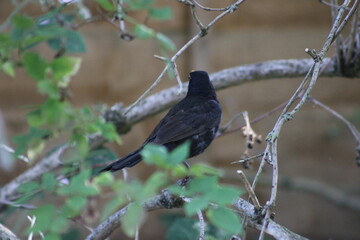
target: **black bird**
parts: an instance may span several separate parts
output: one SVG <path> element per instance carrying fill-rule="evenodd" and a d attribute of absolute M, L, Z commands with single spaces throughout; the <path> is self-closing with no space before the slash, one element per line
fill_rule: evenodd
<path fill-rule="evenodd" d="M 113 172 L 126 167 L 131 167 L 139 163 L 142 159 L 140 152 L 146 144 L 151 143 L 165 146 L 170 151 L 186 141 L 190 139 L 190 145 L 189 158 L 197 155 L 203 152 L 210 144 L 213 140 L 217 132 L 221 118 L 221 108 L 216 96 L 215 90 L 206 71 L 192 71 L 189 76 L 189 84 L 187 94 L 185 98 L 171 108 L 164 118 L 160 121 L 150 135 L 141 146 L 137 150 L 107 166 L 100 172 L 109 171 Z"/>

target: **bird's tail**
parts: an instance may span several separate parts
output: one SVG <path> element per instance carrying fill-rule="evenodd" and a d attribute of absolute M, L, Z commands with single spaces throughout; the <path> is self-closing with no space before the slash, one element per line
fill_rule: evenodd
<path fill-rule="evenodd" d="M 143 149 L 138 149 L 132 153 L 120 159 L 109 165 L 101 170 L 100 171 L 100 172 L 109 171 L 114 172 L 122 169 L 126 167 L 131 167 L 135 165 L 141 161 L 142 159 L 140 152 Z"/>

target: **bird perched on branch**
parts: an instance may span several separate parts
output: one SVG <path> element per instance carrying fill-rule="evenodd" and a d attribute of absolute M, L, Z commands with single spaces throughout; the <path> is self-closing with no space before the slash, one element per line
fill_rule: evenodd
<path fill-rule="evenodd" d="M 170 151 L 185 142 L 189 140 L 190 142 L 189 158 L 197 155 L 203 152 L 210 144 L 213 140 L 217 132 L 221 118 L 221 108 L 216 96 L 217 95 L 206 71 L 192 71 L 189 76 L 189 82 L 188 91 L 186 97 L 178 103 L 172 107 L 162 120 L 158 124 L 145 141 L 137 150 L 107 166 L 101 171 L 109 171 L 113 172 L 126 167 L 131 167 L 139 163 L 142 159 L 140 152 L 146 144 L 151 143 L 165 146 Z"/>

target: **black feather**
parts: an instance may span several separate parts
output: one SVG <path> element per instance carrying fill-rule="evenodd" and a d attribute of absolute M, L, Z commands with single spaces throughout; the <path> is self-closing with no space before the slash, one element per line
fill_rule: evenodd
<path fill-rule="evenodd" d="M 189 158 L 195 156 L 203 152 L 211 143 L 215 136 L 219 126 L 221 118 L 221 107 L 216 97 L 216 93 L 207 73 L 204 71 L 195 71 L 190 73 L 190 77 L 188 92 L 184 99 L 172 107 L 162 120 L 158 124 L 138 150 L 118 160 L 101 170 L 102 171 L 116 171 L 126 167 L 132 167 L 141 161 L 141 157 L 140 152 L 147 143 L 151 143 L 163 145 L 170 151 L 189 139 L 191 141 Z"/>

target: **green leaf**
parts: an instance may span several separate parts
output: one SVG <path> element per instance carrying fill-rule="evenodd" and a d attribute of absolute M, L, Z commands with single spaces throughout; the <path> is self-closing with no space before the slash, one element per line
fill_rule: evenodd
<path fill-rule="evenodd" d="M 197 222 L 193 219 L 189 218 L 178 218 L 174 220 L 176 221 L 171 222 L 171 224 L 167 229 L 166 235 L 165 238 L 167 240 L 194 240 L 194 236 L 199 236 L 199 230 L 195 227 Z M 166 219 L 167 221 L 164 223 L 168 223 L 168 220 Z M 206 237 L 208 237 L 207 234 Z"/>
<path fill-rule="evenodd" d="M 111 214 L 117 210 L 121 206 L 125 203 L 126 198 L 121 197 L 116 197 L 106 204 L 102 211 L 101 216 L 101 221 L 103 221 Z"/>
<path fill-rule="evenodd" d="M 44 119 L 43 119 L 41 114 L 41 110 L 37 109 L 38 110 L 31 111 L 31 112 L 27 114 L 27 121 L 29 125 L 29 126 L 34 127 L 40 127 L 43 123 L 44 125 Z"/>
<path fill-rule="evenodd" d="M 67 53 L 83 53 L 87 51 L 87 49 L 86 44 L 82 35 L 78 32 L 70 30 L 67 30 L 65 38 L 65 49 Z"/>
<path fill-rule="evenodd" d="M 66 231 L 69 225 L 68 219 L 60 215 L 61 216 L 58 216 L 53 220 L 51 225 L 50 227 L 50 231 L 53 232 L 58 233 L 56 234 L 61 233 L 67 232 Z M 48 236 L 49 235 L 46 235 L 46 240 Z"/>
<path fill-rule="evenodd" d="M 36 53 L 26 52 L 24 55 L 23 63 L 26 71 L 32 78 L 39 81 L 44 79 L 46 70 L 48 65 L 46 61 L 40 55 Z"/>
<path fill-rule="evenodd" d="M 73 57 L 63 56 L 64 57 L 57 58 L 53 60 L 50 64 L 51 71 L 54 78 L 57 81 L 64 80 L 59 83 L 59 87 L 66 87 L 68 86 L 70 77 L 71 77 L 77 73 L 80 67 L 81 63 L 81 59 Z"/>
<path fill-rule="evenodd" d="M 112 2 L 108 0 L 96 0 L 97 3 L 103 8 L 108 11 L 114 11 L 116 9 Z"/>
<path fill-rule="evenodd" d="M 61 237 L 56 233 L 48 233 L 44 239 L 49 240 L 61 240 Z"/>
<path fill-rule="evenodd" d="M 58 100 L 60 97 L 60 92 L 58 86 L 54 83 L 48 80 L 43 80 L 38 82 L 38 86 L 39 92 L 43 94 L 47 94 L 51 99 L 54 99 Z"/>
<path fill-rule="evenodd" d="M 208 193 L 207 196 L 208 197 L 210 201 L 214 202 L 220 205 L 224 205 L 233 203 L 233 201 L 237 198 L 238 198 L 242 191 L 234 187 L 228 186 L 219 186 L 213 191 Z"/>
<path fill-rule="evenodd" d="M 186 203 L 184 208 L 186 216 L 190 216 L 194 214 L 199 210 L 202 210 L 208 207 L 209 202 L 207 201 L 203 198 L 193 198 L 191 201 Z"/>
<path fill-rule="evenodd" d="M 141 10 L 149 8 L 155 1 L 156 0 L 125 0 L 125 1 L 129 6 L 131 10 Z"/>
<path fill-rule="evenodd" d="M 0 48 L 5 50 L 6 48 L 10 48 L 16 44 L 13 42 L 9 33 L 0 33 Z"/>
<path fill-rule="evenodd" d="M 224 173 L 220 170 L 204 164 L 194 164 L 196 165 L 192 165 L 189 171 L 190 171 L 190 175 L 195 175 L 193 176 L 200 177 L 205 175 L 209 175 L 222 176 L 223 174 Z"/>
<path fill-rule="evenodd" d="M 111 186 L 114 182 L 115 179 L 114 178 L 113 174 L 112 174 L 109 172 L 102 172 L 102 173 L 94 178 L 94 183 L 104 186 Z"/>
<path fill-rule="evenodd" d="M 52 224 L 53 217 L 55 216 L 55 210 L 56 212 L 55 206 L 50 204 L 46 204 L 38 207 L 35 209 L 31 210 L 31 215 L 35 215 L 36 217 L 36 221 L 34 226 L 30 231 L 37 233 L 41 231 L 44 232 L 48 231 L 47 230 Z"/>
<path fill-rule="evenodd" d="M 31 181 L 29 182 L 28 182 L 19 186 L 17 189 L 18 192 L 21 193 L 26 193 L 24 194 L 32 193 L 40 189 L 40 185 L 36 182 L 35 181 Z"/>
<path fill-rule="evenodd" d="M 150 197 L 154 196 L 162 186 L 164 186 L 167 182 L 168 181 L 166 173 L 158 171 L 151 175 L 151 176 L 146 182 L 140 195 L 142 195 L 138 198 L 142 201 L 143 201 Z"/>
<path fill-rule="evenodd" d="M 49 172 L 42 175 L 42 188 L 43 188 L 49 191 L 54 191 L 57 185 L 57 181 L 54 174 Z"/>
<path fill-rule="evenodd" d="M 172 185 L 168 187 L 168 190 L 172 193 L 178 195 L 188 195 L 186 188 L 181 187 L 177 185 Z"/>
<path fill-rule="evenodd" d="M 43 142 L 43 138 L 48 137 L 51 135 L 51 131 L 47 130 L 49 129 L 45 129 L 35 128 L 31 127 L 28 133 L 14 137 L 13 140 L 17 145 L 17 147 L 15 151 L 15 156 L 25 153 L 28 147 L 32 147 L 33 145 L 37 145 L 40 143 L 38 142 Z"/>
<path fill-rule="evenodd" d="M 69 217 L 73 217 L 79 215 L 82 211 L 84 207 L 85 207 L 87 202 L 86 198 L 78 196 L 74 196 L 66 200 L 65 205 L 72 211 L 68 211 L 71 212 L 71 213 Z"/>
<path fill-rule="evenodd" d="M 170 8 L 168 7 L 164 7 L 162 8 L 150 8 L 149 13 L 151 17 L 160 20 L 166 20 L 171 19 L 172 15 L 172 12 Z"/>
<path fill-rule="evenodd" d="M 71 142 L 74 143 L 75 143 L 77 151 L 78 155 L 79 153 L 79 158 L 77 159 L 81 159 L 83 158 L 87 155 L 90 148 L 89 149 L 89 145 L 88 138 L 87 137 L 81 134 L 78 134 L 74 133 L 71 137 Z"/>
<path fill-rule="evenodd" d="M 72 177 L 69 185 L 65 185 L 57 189 L 57 193 L 60 195 L 71 196 L 78 196 L 82 197 L 91 196 L 99 194 L 100 190 L 99 189 L 95 184 L 91 184 L 88 179 L 89 179 L 91 173 L 91 169 L 83 169 L 79 174 Z"/>
<path fill-rule="evenodd" d="M 155 34 L 154 30 L 142 24 L 136 24 L 134 28 L 134 32 L 135 36 L 139 38 L 140 39 L 147 39 L 152 38 L 156 35 Z"/>
<path fill-rule="evenodd" d="M 242 225 L 237 215 L 231 210 L 227 208 L 223 207 L 218 207 L 216 208 L 212 208 L 207 211 L 206 214 L 209 219 L 211 223 L 227 232 L 231 234 L 237 234 L 241 232 L 242 230 Z"/>
<path fill-rule="evenodd" d="M 11 20 L 12 20 L 12 25 L 13 23 L 15 27 L 21 29 L 21 30 L 25 30 L 28 29 L 34 25 L 34 21 L 29 17 L 22 15 L 14 15 Z"/>
<path fill-rule="evenodd" d="M 128 209 L 128 210 L 121 220 L 122 224 L 121 223 L 121 227 L 125 234 L 130 237 L 134 237 L 137 227 L 141 225 L 144 219 L 145 215 L 143 207 L 139 204 L 132 204 Z"/>
<path fill-rule="evenodd" d="M 210 177 L 202 177 L 194 178 L 194 179 L 190 181 L 188 189 L 189 192 L 193 194 L 198 193 L 206 193 L 212 191 L 217 187 L 218 179 L 217 177 L 212 176 Z"/>
<path fill-rule="evenodd" d="M 169 165 L 176 165 L 181 163 L 185 161 L 189 156 L 190 145 L 190 141 L 186 141 L 186 142 L 182 144 L 169 153 L 168 162 Z"/>
<path fill-rule="evenodd" d="M 171 40 L 165 35 L 161 33 L 156 33 L 155 37 L 159 42 L 161 47 L 165 49 L 166 50 L 170 51 L 174 51 L 176 48 L 176 46 L 172 40 Z"/>
<path fill-rule="evenodd" d="M 55 51 L 59 51 L 63 49 L 68 53 L 82 53 L 87 51 L 87 49 L 86 44 L 82 35 L 78 32 L 69 29 L 63 28 L 62 28 L 58 26 L 54 29 L 53 30 L 54 26 L 45 27 L 41 33 L 43 39 L 41 40 L 47 40 L 48 45 Z"/>
<path fill-rule="evenodd" d="M 9 61 L 5 61 L 7 62 L 3 63 L 1 67 L 4 72 L 8 75 L 12 77 L 16 76 L 15 75 L 15 72 L 13 63 Z"/>
<path fill-rule="evenodd" d="M 155 164 L 159 166 L 165 166 L 168 155 L 167 149 L 163 146 L 152 144 L 147 144 L 143 149 L 141 152 L 142 158 L 143 156 L 143 161 L 149 164 Z"/>

